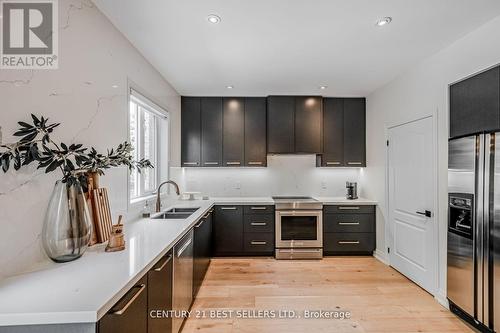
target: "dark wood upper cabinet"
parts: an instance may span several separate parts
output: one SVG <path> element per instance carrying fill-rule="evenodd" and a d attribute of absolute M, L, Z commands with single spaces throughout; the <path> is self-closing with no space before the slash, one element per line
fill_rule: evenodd
<path fill-rule="evenodd" d="M 201 105 L 200 98 L 196 97 L 181 97 L 181 104 L 181 162 L 182 166 L 190 166 L 192 167 L 201 166 Z"/>
<path fill-rule="evenodd" d="M 244 155 L 245 147 L 244 149 L 245 117 L 245 105 L 244 98 L 237 98 L 229 97 L 223 99 L 223 166 L 242 166 L 244 163 Z"/>
<path fill-rule="evenodd" d="M 321 166 L 331 167 L 338 166 L 344 166 L 344 98 L 325 98 L 323 102 L 323 157 Z"/>
<path fill-rule="evenodd" d="M 256 167 L 267 165 L 267 157 L 266 112 L 266 98 L 258 97 L 247 97 L 245 100 L 245 128 L 244 132 L 245 138 L 245 166 Z"/>
<path fill-rule="evenodd" d="M 450 137 L 458 137 L 483 132 L 494 131 L 500 129 L 500 67 L 496 67 L 457 83 L 450 86 Z"/>
<path fill-rule="evenodd" d="M 320 97 L 296 96 L 295 101 L 295 153 L 310 153 L 317 154 L 322 152 L 322 98 Z"/>
<path fill-rule="evenodd" d="M 267 101 L 267 153 L 295 153 L 295 96 L 268 96 Z"/>
<path fill-rule="evenodd" d="M 201 100 L 201 162 L 203 167 L 214 167 L 222 165 L 223 115 L 223 105 L 221 97 L 203 97 Z"/>
<path fill-rule="evenodd" d="M 366 102 L 365 98 L 344 98 L 344 165 L 352 167 L 366 167 Z"/>

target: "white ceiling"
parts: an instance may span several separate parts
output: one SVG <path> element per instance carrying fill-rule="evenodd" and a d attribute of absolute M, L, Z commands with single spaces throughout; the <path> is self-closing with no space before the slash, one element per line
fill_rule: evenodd
<path fill-rule="evenodd" d="M 408 68 L 500 14 L 500 1 L 495 0 L 199 0 L 95 0 L 96 4 L 177 90 L 181 95 L 254 95 L 287 94 L 321 94 L 325 96 L 365 96 L 386 83 Z M 384 16 L 393 16 L 393 23 L 384 27 L 375 27 L 375 21 Z M 208 14 L 218 14 L 223 19 L 217 26 L 207 22 Z M 317 89 L 321 84 L 329 87 L 323 91 Z M 227 90 L 226 85 L 233 85 L 235 89 Z"/>

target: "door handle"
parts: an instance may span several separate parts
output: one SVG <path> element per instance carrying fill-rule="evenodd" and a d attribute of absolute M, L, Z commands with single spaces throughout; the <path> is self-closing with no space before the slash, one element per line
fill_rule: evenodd
<path fill-rule="evenodd" d="M 356 245 L 361 243 L 358 241 L 338 241 L 338 244 L 343 245 L 351 244 Z"/>
<path fill-rule="evenodd" d="M 251 241 L 251 245 L 265 245 L 268 243 L 265 241 Z"/>
<path fill-rule="evenodd" d="M 198 165 L 198 162 L 183 162 L 183 165 L 193 166 Z"/>
<path fill-rule="evenodd" d="M 342 163 L 338 162 L 326 162 L 326 165 L 339 165 Z"/>
<path fill-rule="evenodd" d="M 172 257 L 172 255 L 169 255 L 168 257 L 163 264 L 159 267 L 154 269 L 154 271 L 158 272 L 162 271 L 165 266 L 171 261 Z"/>
<path fill-rule="evenodd" d="M 361 223 L 357 222 L 338 222 L 339 225 L 358 225 Z"/>
<path fill-rule="evenodd" d="M 417 214 L 425 216 L 429 218 L 432 217 L 432 212 L 428 210 L 425 210 L 425 212 L 416 211 L 418 212 L 416 212 Z"/>
<path fill-rule="evenodd" d="M 226 165 L 239 165 L 242 163 L 238 161 L 234 161 L 236 162 L 226 162 Z"/>
<path fill-rule="evenodd" d="M 144 290 L 146 286 L 145 284 L 141 284 L 140 286 L 135 286 L 139 288 L 139 289 L 131 299 L 127 302 L 123 308 L 112 313 L 114 315 L 123 315 L 125 312 L 133 303 L 139 296 Z"/>

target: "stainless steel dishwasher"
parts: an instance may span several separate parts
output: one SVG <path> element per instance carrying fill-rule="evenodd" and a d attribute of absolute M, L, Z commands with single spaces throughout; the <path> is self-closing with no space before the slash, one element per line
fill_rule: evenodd
<path fill-rule="evenodd" d="M 189 311 L 193 298 L 193 230 L 191 230 L 174 246 L 173 287 L 173 309 L 175 312 L 172 325 L 173 329 L 173 333 L 178 333 L 186 317 L 182 316 L 183 311 Z"/>

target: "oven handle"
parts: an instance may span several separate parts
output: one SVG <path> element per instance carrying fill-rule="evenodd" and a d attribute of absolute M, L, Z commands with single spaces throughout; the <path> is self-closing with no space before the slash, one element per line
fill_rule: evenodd
<path fill-rule="evenodd" d="M 310 216 L 321 217 L 322 215 L 322 210 L 312 210 L 308 211 L 304 210 L 292 210 L 288 211 L 277 211 L 278 216 Z"/>

